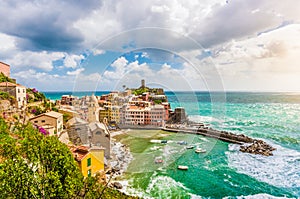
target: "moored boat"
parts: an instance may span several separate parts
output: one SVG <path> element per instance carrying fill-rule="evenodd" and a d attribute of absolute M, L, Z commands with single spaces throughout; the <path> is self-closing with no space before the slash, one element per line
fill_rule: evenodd
<path fill-rule="evenodd" d="M 200 148 L 198 148 L 194 151 L 197 153 L 205 153 L 206 151 L 207 150 Z"/>
<path fill-rule="evenodd" d="M 163 161 L 162 157 L 157 157 L 156 156 L 155 161 L 156 164 L 163 163 Z"/>
<path fill-rule="evenodd" d="M 188 166 L 180 165 L 178 167 L 179 170 L 188 170 Z"/>
<path fill-rule="evenodd" d="M 187 146 L 186 149 L 193 149 L 194 147 L 192 144 L 191 146 Z"/>

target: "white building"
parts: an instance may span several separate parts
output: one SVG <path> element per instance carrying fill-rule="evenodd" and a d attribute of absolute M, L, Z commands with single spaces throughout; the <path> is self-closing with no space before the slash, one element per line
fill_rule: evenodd
<path fill-rule="evenodd" d="M 1 82 L 0 85 L 0 91 L 9 93 L 11 96 L 15 97 L 16 103 L 16 107 L 19 108 L 25 108 L 26 104 L 27 104 L 26 93 L 26 87 L 19 84 L 17 84 L 9 82 Z"/>

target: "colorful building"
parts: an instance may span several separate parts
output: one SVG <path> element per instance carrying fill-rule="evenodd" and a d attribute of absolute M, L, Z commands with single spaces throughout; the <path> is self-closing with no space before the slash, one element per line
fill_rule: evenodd
<path fill-rule="evenodd" d="M 84 177 L 93 176 L 97 173 L 103 171 L 104 171 L 104 148 L 98 147 L 95 146 L 90 148 L 83 146 L 69 146 L 70 149 Z"/>
<path fill-rule="evenodd" d="M 32 124 L 43 128 L 47 130 L 51 134 L 49 135 L 54 135 L 58 134 L 58 135 L 62 132 L 63 128 L 63 114 L 54 111 L 50 111 L 39 115 L 29 119 L 29 120 Z"/>
<path fill-rule="evenodd" d="M 25 107 L 27 103 L 26 94 L 26 87 L 19 84 L 17 84 L 9 82 L 1 82 L 0 85 L 0 91 L 6 92 L 10 94 L 11 96 L 15 97 L 16 103 L 17 108 L 25 108 Z"/>
<path fill-rule="evenodd" d="M 93 146 L 102 147 L 105 149 L 105 157 L 108 159 L 110 159 L 110 152 L 111 148 L 110 137 L 110 133 L 107 127 L 104 123 L 96 122 L 91 122 L 93 123 L 89 123 L 88 128 L 89 126 L 89 131 L 91 135 L 91 143 L 89 143 Z"/>
<path fill-rule="evenodd" d="M 5 76 L 10 77 L 10 65 L 6 64 L 7 63 L 0 62 L 0 72 L 4 74 Z"/>
<path fill-rule="evenodd" d="M 88 105 L 88 114 L 87 119 L 89 123 L 92 122 L 99 122 L 99 107 L 98 100 L 95 95 L 92 95 L 89 100 Z"/>
<path fill-rule="evenodd" d="M 104 106 L 99 108 L 99 121 L 101 122 L 108 121 L 108 123 L 111 119 L 111 106 L 106 105 Z"/>

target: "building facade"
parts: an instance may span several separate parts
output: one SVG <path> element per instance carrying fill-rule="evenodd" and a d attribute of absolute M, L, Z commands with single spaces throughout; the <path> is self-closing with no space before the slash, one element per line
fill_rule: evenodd
<path fill-rule="evenodd" d="M 110 141 L 110 133 L 105 124 L 103 123 L 97 122 L 93 122 L 88 125 L 91 136 L 91 145 L 99 147 L 103 147 L 105 151 L 105 157 L 108 159 L 110 159 L 111 144 Z"/>
<path fill-rule="evenodd" d="M 69 147 L 74 157 L 77 162 L 80 169 L 84 177 L 93 176 L 98 173 L 104 171 L 104 149 L 100 147 L 92 147 L 90 148 L 82 146 L 71 146 Z"/>
<path fill-rule="evenodd" d="M 4 74 L 5 76 L 10 77 L 10 65 L 6 64 L 7 63 L 0 62 L 0 72 Z"/>
<path fill-rule="evenodd" d="M 63 128 L 63 114 L 53 111 L 49 111 L 51 112 L 44 113 L 29 119 L 30 122 L 34 125 L 45 128 L 46 129 L 51 129 L 51 127 L 55 130 L 50 132 L 49 131 L 50 135 L 58 135 L 62 132 Z"/>
<path fill-rule="evenodd" d="M 25 108 L 26 104 L 27 104 L 26 93 L 26 87 L 19 84 L 17 84 L 9 82 L 1 82 L 0 85 L 0 91 L 6 92 L 8 93 L 15 98 L 16 103 L 16 107 L 19 108 Z"/>

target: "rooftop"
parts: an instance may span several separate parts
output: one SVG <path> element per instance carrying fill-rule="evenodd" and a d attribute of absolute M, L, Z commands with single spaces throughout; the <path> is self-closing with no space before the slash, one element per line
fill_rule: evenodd
<path fill-rule="evenodd" d="M 44 113 L 44 115 L 51 117 L 58 118 L 62 116 L 63 116 L 63 114 L 53 111 L 48 112 Z"/>
<path fill-rule="evenodd" d="M 22 85 L 9 82 L 2 82 L 1 81 L 0 86 L 4 87 L 2 86 L 9 87 L 14 87 L 18 86 L 25 87 L 23 86 Z"/>

